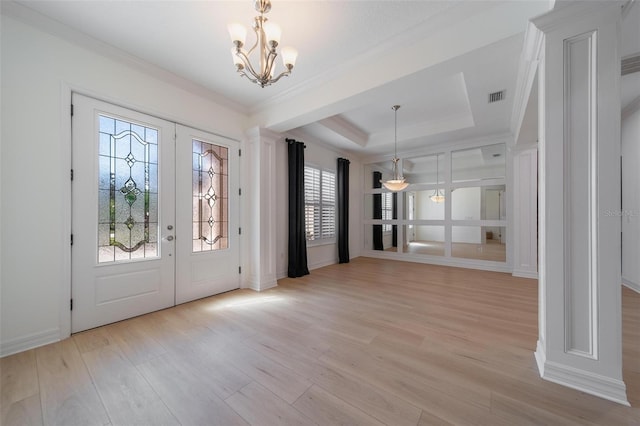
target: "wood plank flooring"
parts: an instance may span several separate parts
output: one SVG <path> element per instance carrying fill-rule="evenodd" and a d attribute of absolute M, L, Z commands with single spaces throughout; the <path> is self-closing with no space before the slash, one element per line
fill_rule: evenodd
<path fill-rule="evenodd" d="M 0 359 L 1 425 L 279 425 L 612 425 L 640 425 L 640 295 L 623 288 L 623 334 L 624 376 L 632 409 L 539 379 L 533 355 L 537 338 L 537 282 L 504 274 L 358 257 L 349 264 L 321 268 L 302 278 L 281 280 L 278 287 L 261 293 L 241 289 L 74 335 L 70 339 Z"/>

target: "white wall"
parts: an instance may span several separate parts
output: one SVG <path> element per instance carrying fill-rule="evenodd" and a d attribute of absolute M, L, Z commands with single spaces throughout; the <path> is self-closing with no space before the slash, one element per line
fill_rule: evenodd
<path fill-rule="evenodd" d="M 361 225 L 362 209 L 361 164 L 358 159 L 353 156 L 334 151 L 318 143 L 300 139 L 306 145 L 305 154 L 305 163 L 314 165 L 320 168 L 337 171 L 337 158 L 342 157 L 350 160 L 349 174 L 350 190 L 349 215 L 349 249 L 350 259 L 359 256 L 363 246 Z M 282 142 L 278 143 L 276 155 L 277 207 L 276 219 L 277 223 L 276 238 L 277 264 L 276 270 L 278 278 L 283 278 L 287 276 L 288 255 L 288 156 L 287 145 L 283 138 Z M 335 243 L 307 247 L 307 256 L 308 266 L 310 270 L 336 263 L 338 262 L 337 238 Z"/>
<path fill-rule="evenodd" d="M 246 118 L 222 106 L 132 66 L 96 53 L 96 49 L 82 47 L 3 14 L 1 25 L 2 140 L 1 151 L 1 266 L 1 327 L 0 354 L 7 354 L 64 337 L 69 333 L 70 251 L 70 127 L 69 106 L 71 89 L 184 124 L 241 139 Z"/>
<path fill-rule="evenodd" d="M 640 170 L 638 166 L 640 162 L 640 102 L 636 102 L 636 110 L 623 117 L 621 130 L 622 154 L 622 195 L 623 199 L 622 212 L 622 274 L 623 282 L 640 293 Z"/>

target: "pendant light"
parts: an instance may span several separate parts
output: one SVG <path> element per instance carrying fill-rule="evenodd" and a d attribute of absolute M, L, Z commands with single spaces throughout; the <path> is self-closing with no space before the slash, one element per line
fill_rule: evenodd
<path fill-rule="evenodd" d="M 400 107 L 400 105 L 395 105 L 391 108 L 394 110 L 395 118 L 394 127 L 395 131 L 394 136 L 394 156 L 392 160 L 392 179 L 386 181 L 382 181 L 383 186 L 390 191 L 395 192 L 402 191 L 409 185 L 402 176 L 398 167 L 398 163 L 399 159 L 397 156 L 397 111 Z"/>
<path fill-rule="evenodd" d="M 445 198 L 444 193 L 441 193 L 441 191 L 438 187 L 438 189 L 434 189 L 434 193 L 429 197 L 432 201 L 436 203 L 440 203 L 444 202 Z M 436 186 L 440 185 L 439 184 L 439 154 L 436 154 L 437 169 L 436 178 Z"/>

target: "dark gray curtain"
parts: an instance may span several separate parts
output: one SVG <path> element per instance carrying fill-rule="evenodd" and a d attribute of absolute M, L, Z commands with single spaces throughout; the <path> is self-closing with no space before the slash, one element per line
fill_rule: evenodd
<path fill-rule="evenodd" d="M 289 192 L 289 230 L 288 253 L 288 276 L 293 278 L 303 276 L 309 274 L 307 262 L 305 227 L 305 217 L 304 210 L 305 206 L 304 193 L 304 144 L 291 139 L 286 139 L 288 146 Z"/>
<path fill-rule="evenodd" d="M 392 196 L 392 219 L 398 219 L 397 214 L 397 207 L 398 193 L 393 193 Z M 392 225 L 392 245 L 393 247 L 397 247 L 397 225 Z"/>
<path fill-rule="evenodd" d="M 339 263 L 349 263 L 349 242 L 348 238 L 349 230 L 349 168 L 350 160 L 343 158 L 337 158 L 337 174 L 338 208 L 338 241 Z"/>
<path fill-rule="evenodd" d="M 384 250 L 383 241 L 383 229 L 382 225 L 373 225 L 373 250 Z M 382 219 L 382 194 L 373 194 L 373 219 Z M 382 173 L 378 171 L 373 171 L 373 188 L 381 188 Z"/>

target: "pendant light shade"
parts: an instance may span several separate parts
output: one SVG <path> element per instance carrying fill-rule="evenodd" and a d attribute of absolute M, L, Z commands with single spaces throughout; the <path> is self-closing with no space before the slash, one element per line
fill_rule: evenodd
<path fill-rule="evenodd" d="M 397 156 L 397 111 L 400 107 L 400 105 L 394 105 L 392 108 L 394 111 L 395 120 L 394 118 L 394 156 L 392 160 L 392 179 L 386 181 L 382 181 L 383 186 L 390 191 L 395 192 L 401 191 L 407 188 L 408 184 L 402 176 L 398 167 L 399 158 Z"/>

